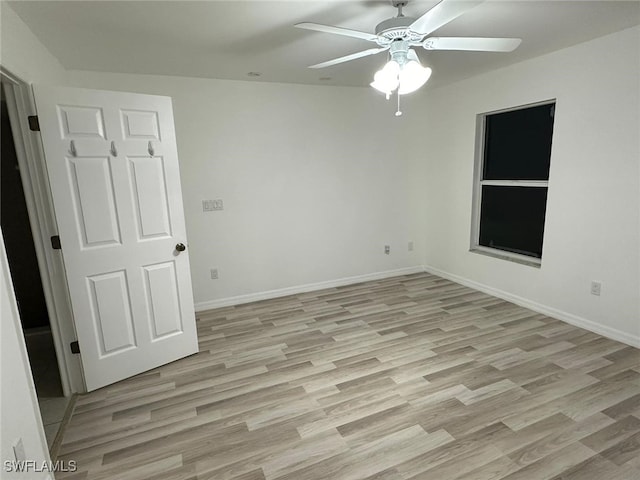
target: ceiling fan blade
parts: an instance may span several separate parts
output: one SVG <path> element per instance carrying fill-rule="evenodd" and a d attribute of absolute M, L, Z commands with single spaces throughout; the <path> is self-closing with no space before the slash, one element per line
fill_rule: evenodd
<path fill-rule="evenodd" d="M 419 34 L 426 35 L 436 30 L 442 26 L 450 22 L 467 11 L 475 7 L 485 0 L 470 0 L 466 1 L 450 0 L 443 0 L 416 20 L 410 25 L 409 29 L 414 32 Z"/>
<path fill-rule="evenodd" d="M 338 27 L 306 22 L 295 24 L 295 27 L 299 28 L 327 33 L 337 34 L 339 35 L 358 38 L 370 41 L 376 41 L 377 35 L 369 33 Z"/>
<path fill-rule="evenodd" d="M 382 47 L 380 48 L 375 48 L 366 50 L 338 58 L 314 65 L 309 66 L 309 68 L 313 68 L 315 69 L 322 68 L 334 65 L 353 60 L 367 56 L 376 54 L 386 50 L 390 47 Z"/>
<path fill-rule="evenodd" d="M 452 50 L 475 51 L 500 52 L 510 52 L 516 49 L 520 44 L 522 40 L 518 38 L 491 38 L 469 37 L 431 37 L 424 40 L 423 47 L 428 50 Z"/>

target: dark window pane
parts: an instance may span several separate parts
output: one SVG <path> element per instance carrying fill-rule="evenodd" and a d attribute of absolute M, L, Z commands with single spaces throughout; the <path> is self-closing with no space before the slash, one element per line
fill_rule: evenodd
<path fill-rule="evenodd" d="M 547 187 L 482 186 L 482 196 L 479 245 L 535 257 L 541 258 L 547 193 Z"/>
<path fill-rule="evenodd" d="M 485 142 L 483 178 L 490 180 L 501 180 L 505 179 L 522 180 L 548 180 L 552 140 L 554 104 L 549 104 L 485 116 Z"/>

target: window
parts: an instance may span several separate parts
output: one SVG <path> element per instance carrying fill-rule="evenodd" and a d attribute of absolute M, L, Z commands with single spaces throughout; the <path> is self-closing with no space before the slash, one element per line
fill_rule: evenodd
<path fill-rule="evenodd" d="M 478 147 L 476 157 L 474 192 L 474 211 L 471 250 L 538 265 L 541 261 L 555 108 L 555 100 L 503 111 L 478 115 L 477 130 Z"/>

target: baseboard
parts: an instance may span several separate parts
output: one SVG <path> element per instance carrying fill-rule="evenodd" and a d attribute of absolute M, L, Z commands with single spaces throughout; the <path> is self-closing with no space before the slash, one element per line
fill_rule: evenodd
<path fill-rule="evenodd" d="M 424 272 L 424 268 L 421 266 L 410 267 L 355 276 L 285 288 L 266 291 L 195 303 L 195 311 L 198 312 L 218 308 L 237 305 L 302 293 L 343 286 L 369 281 L 383 279 L 392 277 Z"/>
<path fill-rule="evenodd" d="M 50 455 L 51 460 L 55 462 L 57 460 L 64 436 L 66 430 L 74 412 L 78 395 L 77 393 L 73 393 L 71 397 L 67 406 L 62 420 L 61 421 L 58 431 L 49 449 Z"/>
<path fill-rule="evenodd" d="M 474 289 L 505 300 L 539 313 L 552 317 L 570 324 L 590 331 L 606 337 L 635 347 L 640 348 L 640 337 L 632 335 L 626 332 L 599 324 L 587 319 L 533 301 L 489 286 L 436 268 L 425 264 L 424 271 Z"/>

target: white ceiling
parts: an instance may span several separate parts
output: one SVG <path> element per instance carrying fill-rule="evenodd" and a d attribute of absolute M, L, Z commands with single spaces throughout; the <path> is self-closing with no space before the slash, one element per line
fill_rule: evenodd
<path fill-rule="evenodd" d="M 337 1 L 244 1 L 13 1 L 8 3 L 67 69 L 249 80 L 247 72 L 260 72 L 259 81 L 360 86 L 367 85 L 387 58 L 382 54 L 319 70 L 311 70 L 305 66 L 376 46 L 368 41 L 296 29 L 293 24 L 304 21 L 334 25 L 371 32 L 377 23 L 396 14 L 389 1 L 371 0 Z M 440 36 L 498 36 L 523 38 L 521 46 L 513 53 L 418 52 L 423 62 L 435 69 L 430 85 L 449 83 L 623 29 L 640 23 L 640 1 L 525 1 L 489 0 L 433 33 Z M 404 15 L 417 17 L 439 2 L 433 0 L 411 0 Z"/>

